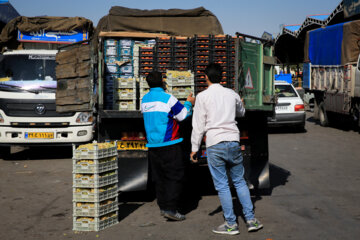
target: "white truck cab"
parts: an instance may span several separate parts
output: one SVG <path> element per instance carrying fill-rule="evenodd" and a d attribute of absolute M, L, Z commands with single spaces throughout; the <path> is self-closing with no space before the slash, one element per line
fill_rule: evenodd
<path fill-rule="evenodd" d="M 56 112 L 55 98 L 57 83 L 55 75 L 55 57 L 57 50 L 35 50 L 14 50 L 5 52 L 0 55 L 0 146 L 3 147 L 2 151 L 6 151 L 11 145 L 25 145 L 56 144 L 60 145 L 92 141 L 93 135 L 94 123 L 92 113 L 87 112 L 65 113 L 60 113 Z"/>

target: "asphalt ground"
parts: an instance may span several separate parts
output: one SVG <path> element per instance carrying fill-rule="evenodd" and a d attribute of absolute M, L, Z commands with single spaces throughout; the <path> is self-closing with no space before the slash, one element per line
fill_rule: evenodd
<path fill-rule="evenodd" d="M 212 234 L 211 229 L 223 222 L 221 207 L 206 167 L 192 167 L 190 180 L 187 186 L 187 220 L 180 222 L 168 222 L 161 216 L 152 193 L 148 191 L 129 194 L 119 194 L 119 223 L 100 232 L 73 232 L 72 227 L 72 165 L 70 148 L 53 148 L 15 149 L 10 160 L 0 160 L 0 239 L 32 239 L 36 240 L 47 239 L 166 239 L 259 239 L 263 240 L 296 239 L 323 239 L 332 240 L 346 239 L 353 240 L 360 238 L 360 134 L 347 126 L 320 127 L 311 117 L 311 113 L 307 113 L 306 131 L 301 133 L 288 129 L 272 129 L 269 137 L 271 190 L 266 194 L 252 191 L 252 198 L 255 208 L 256 216 L 264 225 L 263 229 L 254 233 L 248 233 L 241 215 L 241 207 L 235 197 L 234 204 L 239 223 L 240 235 L 234 236 L 227 236 Z"/>

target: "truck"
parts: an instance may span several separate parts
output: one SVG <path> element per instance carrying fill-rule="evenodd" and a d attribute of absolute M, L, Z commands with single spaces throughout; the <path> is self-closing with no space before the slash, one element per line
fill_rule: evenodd
<path fill-rule="evenodd" d="M 95 69 L 96 75 L 91 87 L 95 89 L 94 114 L 96 121 L 96 135 L 94 139 L 100 142 L 117 141 L 119 160 L 118 164 L 119 192 L 125 192 L 146 190 L 149 186 L 150 173 L 147 152 L 145 130 L 140 107 L 142 97 L 149 89 L 145 80 L 147 74 L 154 70 L 160 71 L 166 76 L 167 90 L 182 102 L 190 92 L 197 94 L 206 89 L 204 69 L 211 62 L 217 62 L 224 68 L 222 85 L 233 89 L 244 98 L 247 111 L 246 117 L 237 120 L 241 133 L 241 144 L 245 159 L 250 188 L 263 189 L 270 189 L 267 123 L 267 117 L 273 114 L 276 99 L 274 93 L 274 60 L 271 42 L 239 33 L 234 36 L 224 35 L 220 24 L 215 15 L 202 7 L 188 10 L 177 9 L 163 10 L 143 10 L 120 7 L 111 7 L 109 14 L 100 19 L 91 44 L 91 48 L 97 62 Z M 190 162 L 189 155 L 191 151 L 190 139 L 192 127 L 190 118 L 179 124 L 183 139 L 184 156 Z M 82 49 L 83 45 L 57 54 L 58 64 Z M 202 160 L 207 158 L 204 144 L 199 154 Z M 67 92 L 67 86 L 59 90 L 59 83 L 57 91 Z M 253 41 L 245 41 L 251 37 Z"/>
<path fill-rule="evenodd" d="M 59 47 L 88 39 L 92 31 L 92 22 L 83 18 L 46 17 L 30 17 L 19 16 L 8 23 L 4 28 L 0 37 L 0 45 L 2 50 L 0 56 L 0 144 L 2 158 L 7 159 L 10 155 L 12 146 L 39 146 L 70 145 L 75 142 L 89 142 L 93 137 L 94 122 L 91 111 L 83 111 L 64 113 L 56 111 L 56 96 L 57 80 L 55 74 L 56 65 L 55 57 Z"/>
<path fill-rule="evenodd" d="M 338 116 L 352 119 L 356 126 L 360 127 L 360 73 L 359 56 L 360 50 L 358 37 L 360 24 L 359 20 L 352 21 L 333 25 L 317 29 L 307 32 L 304 50 L 304 56 L 305 62 L 303 66 L 303 87 L 308 93 L 312 93 L 314 97 L 314 118 L 319 120 L 321 126 L 328 126 L 331 121 L 335 120 L 334 116 Z"/>

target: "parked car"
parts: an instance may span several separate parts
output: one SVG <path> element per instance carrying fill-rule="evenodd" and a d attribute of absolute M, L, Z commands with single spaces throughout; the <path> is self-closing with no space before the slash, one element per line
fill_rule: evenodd
<path fill-rule="evenodd" d="M 275 112 L 274 116 L 268 118 L 268 122 L 269 126 L 274 126 L 278 127 L 285 126 L 291 126 L 296 127 L 302 130 L 305 128 L 305 112 L 304 103 L 302 99 L 297 91 L 292 84 L 288 83 L 284 81 L 275 81 L 275 92 L 278 98 L 277 103 L 275 108 Z"/>

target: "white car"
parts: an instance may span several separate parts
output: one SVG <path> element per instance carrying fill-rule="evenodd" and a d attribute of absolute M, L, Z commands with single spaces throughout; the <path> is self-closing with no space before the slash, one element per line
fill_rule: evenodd
<path fill-rule="evenodd" d="M 269 126 L 293 126 L 298 128 L 302 130 L 305 128 L 305 112 L 304 103 L 299 94 L 296 90 L 293 85 L 284 81 L 275 81 L 275 92 L 278 98 L 277 103 L 275 109 L 275 113 L 273 117 L 268 117 L 268 122 Z"/>

